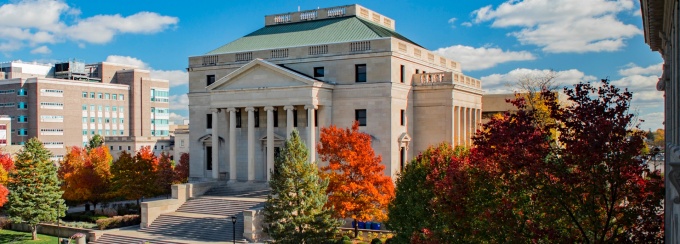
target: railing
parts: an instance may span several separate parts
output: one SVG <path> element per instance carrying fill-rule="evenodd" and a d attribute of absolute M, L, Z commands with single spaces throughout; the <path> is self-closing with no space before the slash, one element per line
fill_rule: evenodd
<path fill-rule="evenodd" d="M 279 15 L 274 17 L 274 22 L 277 24 L 290 22 L 291 20 L 291 15 L 289 14 L 285 14 L 283 15 Z"/>
<path fill-rule="evenodd" d="M 247 52 L 245 53 L 237 53 L 236 56 L 236 61 L 247 61 L 252 60 L 252 52 Z"/>
<path fill-rule="evenodd" d="M 308 12 L 304 12 L 300 13 L 300 19 L 303 20 L 313 20 L 317 18 L 317 11 L 306 11 Z"/>
<path fill-rule="evenodd" d="M 353 52 L 362 51 L 371 50 L 370 41 L 362 41 L 358 42 L 354 42 L 350 43 L 350 51 Z"/>
<path fill-rule="evenodd" d="M 203 59 L 203 64 L 204 66 L 209 65 L 216 65 L 218 61 L 218 56 L 216 55 L 212 55 L 208 56 L 204 56 Z"/>
<path fill-rule="evenodd" d="M 434 85 L 443 84 L 458 84 L 480 89 L 481 89 L 481 81 L 477 79 L 473 78 L 460 74 L 454 74 L 451 72 L 440 72 L 436 73 L 422 73 L 413 75 L 413 85 L 416 86 Z"/>
<path fill-rule="evenodd" d="M 288 57 L 288 49 L 277 49 L 275 50 L 271 50 L 270 55 L 271 58 L 283 58 Z"/>
<path fill-rule="evenodd" d="M 314 55 L 327 54 L 328 52 L 328 45 L 321 45 L 317 46 L 313 46 L 309 47 L 309 55 Z"/>
<path fill-rule="evenodd" d="M 344 16 L 346 13 L 346 8 L 344 7 L 338 7 L 334 8 L 328 9 L 327 14 L 328 17 L 335 17 Z"/>

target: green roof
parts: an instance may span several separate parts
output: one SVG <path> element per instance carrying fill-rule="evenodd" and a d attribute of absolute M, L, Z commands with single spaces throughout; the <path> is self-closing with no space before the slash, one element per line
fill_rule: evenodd
<path fill-rule="evenodd" d="M 410 43 L 421 46 L 392 30 L 354 16 L 349 17 L 345 17 L 293 23 L 266 26 L 256 31 L 207 53 L 209 55 L 216 54 L 280 48 L 344 42 L 349 42 L 391 37 L 397 38 Z"/>

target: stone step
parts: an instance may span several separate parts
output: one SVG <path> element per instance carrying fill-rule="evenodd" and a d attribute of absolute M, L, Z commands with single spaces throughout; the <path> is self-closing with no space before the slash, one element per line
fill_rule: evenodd
<path fill-rule="evenodd" d="M 212 189 L 204 194 L 206 196 L 225 196 L 238 197 L 257 198 L 261 198 L 265 199 L 271 190 L 267 189 L 233 189 L 226 187 L 217 187 Z"/>
<path fill-rule="evenodd" d="M 136 237 L 125 236 L 107 233 L 100 236 L 96 241 L 88 243 L 95 244 L 127 244 L 138 243 L 161 244 L 184 244 L 179 242 L 172 242 L 159 240 L 155 240 Z"/>
<path fill-rule="evenodd" d="M 234 227 L 230 218 L 210 217 L 190 217 L 171 214 L 164 214 L 154 221 L 150 227 L 138 230 L 141 232 L 172 237 L 176 237 L 184 239 L 189 239 L 199 241 L 231 241 L 233 238 L 233 231 Z M 243 230 L 244 226 L 242 214 L 237 215 L 236 230 L 236 240 L 243 239 Z"/>
<path fill-rule="evenodd" d="M 236 214 L 241 214 L 245 210 L 263 206 L 264 203 L 258 202 L 231 200 L 211 197 L 198 197 L 198 198 L 189 200 L 180 207 L 176 212 L 203 214 L 221 216 L 232 216 Z"/>

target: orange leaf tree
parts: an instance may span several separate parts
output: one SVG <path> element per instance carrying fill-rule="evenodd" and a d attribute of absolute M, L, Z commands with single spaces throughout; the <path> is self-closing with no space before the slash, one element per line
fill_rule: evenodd
<path fill-rule="evenodd" d="M 394 185 L 390 177 L 383 174 L 385 166 L 381 164 L 382 159 L 380 155 L 376 156 L 371 146 L 371 140 L 369 135 L 358 130 L 358 125 L 356 121 L 351 129 L 343 129 L 333 126 L 321 129 L 320 140 L 318 151 L 321 160 L 328 162 L 328 166 L 321 168 L 325 172 L 321 175 L 329 180 L 327 191 L 329 195 L 327 205 L 333 206 L 336 217 L 345 218 L 350 218 L 360 221 L 376 220 L 381 221 L 386 219 L 387 206 L 394 196 Z"/>
<path fill-rule="evenodd" d="M 156 172 L 157 174 L 156 179 L 157 189 L 157 193 L 161 195 L 167 195 L 171 193 L 171 188 L 173 181 L 174 175 L 174 171 L 172 163 L 168 154 L 163 152 L 158 160 L 158 167 Z"/>
<path fill-rule="evenodd" d="M 112 157 L 108 149 L 104 146 L 97 147 L 90 150 L 76 146 L 68 149 L 68 152 L 58 171 L 59 178 L 63 181 L 61 188 L 64 192 L 63 199 L 74 202 L 92 202 L 94 209 L 98 203 L 111 199 L 110 187 L 112 176 L 110 168 Z"/>
<path fill-rule="evenodd" d="M 138 200 L 142 197 L 147 196 L 153 196 L 157 193 L 156 186 L 156 171 L 158 167 L 158 160 L 148 146 L 141 148 L 134 157 L 126 152 L 122 152 L 117 160 L 112 164 L 113 180 L 113 186 L 117 195 L 129 200 Z"/>

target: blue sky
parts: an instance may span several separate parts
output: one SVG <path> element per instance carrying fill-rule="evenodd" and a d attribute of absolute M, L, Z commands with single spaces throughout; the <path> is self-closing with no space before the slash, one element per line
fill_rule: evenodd
<path fill-rule="evenodd" d="M 483 80 L 483 89 L 490 93 L 511 91 L 513 82 L 523 77 L 543 76 L 548 70 L 554 70 L 561 85 L 570 85 L 581 80 L 592 81 L 609 77 L 617 86 L 627 88 L 634 92 L 633 110 L 645 121 L 640 128 L 647 129 L 663 128 L 663 93 L 655 90 L 655 84 L 661 72 L 662 58 L 645 44 L 638 0 L 525 0 L 493 1 L 489 0 L 467 1 L 260 1 L 132 1 L 128 0 L 108 1 L 24 1 L 1 1 L 0 12 L 0 53 L 2 61 L 16 60 L 46 62 L 56 62 L 74 58 L 87 62 L 110 61 L 141 65 L 152 71 L 152 76 L 169 79 L 171 85 L 173 119 L 187 117 L 187 76 L 185 71 L 189 56 L 200 55 L 258 29 L 264 26 L 264 15 L 311 9 L 358 3 L 395 20 L 398 32 L 425 47 L 460 62 L 466 74 Z"/>

